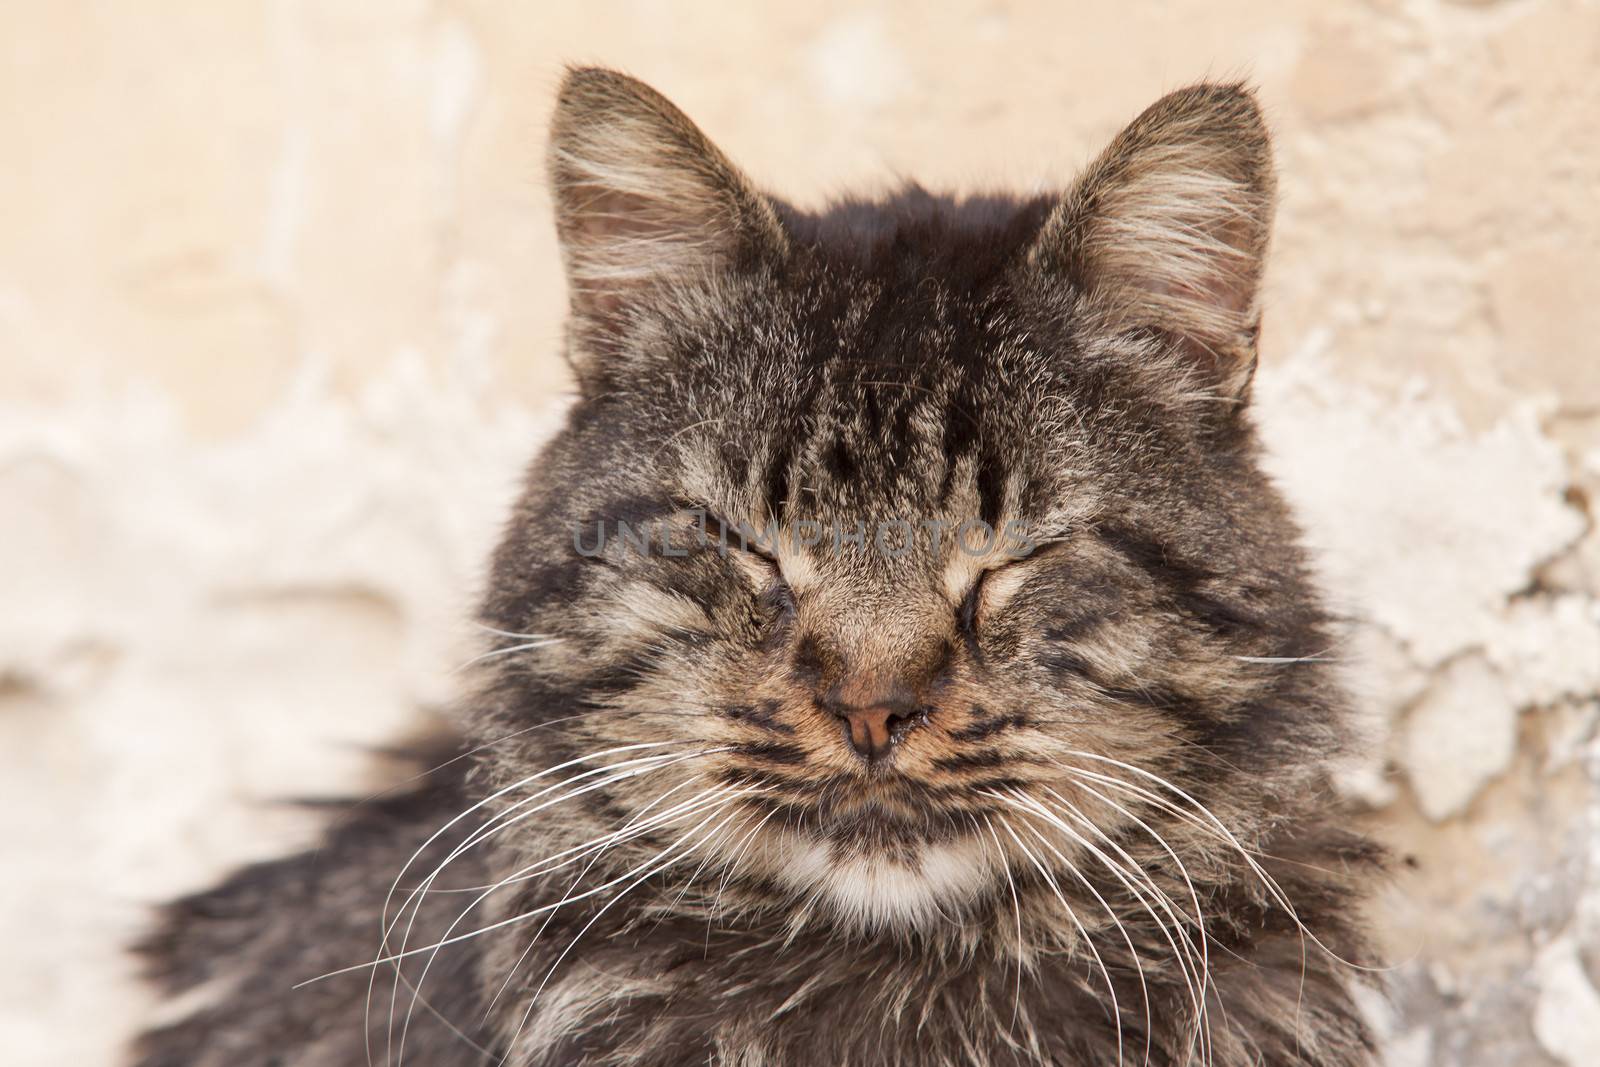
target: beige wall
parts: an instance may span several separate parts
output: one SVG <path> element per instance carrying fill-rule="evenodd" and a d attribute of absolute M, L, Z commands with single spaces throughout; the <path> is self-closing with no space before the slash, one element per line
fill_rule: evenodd
<path fill-rule="evenodd" d="M 1279 472 L 1304 511 L 1341 602 L 1366 622 L 1342 654 L 1371 700 L 1377 751 L 1348 784 L 1406 860 L 1380 912 L 1397 960 L 1397 1006 L 1384 1014 L 1391 1064 L 1600 1064 L 1600 780 L 1600 545 L 1587 514 L 1600 489 L 1600 13 L 1593 0 L 1004 4 L 712 5 L 195 0 L 191 3 L 10 3 L 0 24 L 0 821 L 10 874 L 0 880 L 0 1048 L 12 1064 L 109 1063 L 117 1040 L 148 1008 L 115 952 L 142 904 L 304 839 L 312 827 L 260 799 L 357 787 L 369 774 L 356 745 L 393 737 L 451 691 L 450 668 L 467 653 L 461 620 L 505 498 L 566 380 L 555 351 L 563 299 L 540 171 L 543 124 L 562 62 L 594 59 L 632 70 L 672 96 L 761 181 L 805 203 L 905 173 L 937 186 L 1055 184 L 1160 91 L 1209 75 L 1257 81 L 1277 132 L 1284 199 L 1269 298 L 1260 406 Z"/>

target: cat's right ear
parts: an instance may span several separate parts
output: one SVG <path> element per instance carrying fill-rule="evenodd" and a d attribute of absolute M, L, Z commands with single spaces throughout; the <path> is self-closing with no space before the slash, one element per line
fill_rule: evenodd
<path fill-rule="evenodd" d="M 610 69 L 570 68 L 558 95 L 549 142 L 548 170 L 575 318 L 580 326 L 604 331 L 615 327 L 644 290 L 736 265 L 782 255 L 788 241 L 772 205 L 679 109 L 644 83 Z"/>

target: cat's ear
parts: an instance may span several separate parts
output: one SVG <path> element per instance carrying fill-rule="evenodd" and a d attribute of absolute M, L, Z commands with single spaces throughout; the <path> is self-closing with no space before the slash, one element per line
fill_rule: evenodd
<path fill-rule="evenodd" d="M 558 229 L 576 316 L 600 321 L 613 317 L 643 288 L 757 257 L 781 255 L 787 240 L 774 208 L 680 110 L 637 79 L 601 68 L 570 68 L 557 99 L 549 143 L 548 166 Z"/>
<path fill-rule="evenodd" d="M 1149 108 L 1112 141 L 1047 220 L 1029 256 L 1035 269 L 1068 278 L 1114 326 L 1160 330 L 1175 339 L 1221 395 L 1240 400 L 1246 395 L 1255 366 L 1259 319 L 1258 292 L 1274 212 L 1275 186 L 1268 131 L 1253 95 L 1244 86 L 1207 84 L 1171 93 Z"/>

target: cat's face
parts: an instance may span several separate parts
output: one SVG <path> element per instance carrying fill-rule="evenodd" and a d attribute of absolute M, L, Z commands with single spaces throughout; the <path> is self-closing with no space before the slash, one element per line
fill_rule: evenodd
<path fill-rule="evenodd" d="M 1130 825 L 1164 819 L 1172 842 L 1191 830 L 1127 783 L 1131 766 L 1203 793 L 1234 773 L 1292 775 L 1292 725 L 1270 709 L 1286 677 L 1262 661 L 1314 654 L 1318 631 L 1281 506 L 1254 466 L 1244 403 L 1254 359 L 1255 296 L 1272 197 L 1264 134 L 1249 97 L 1228 88 L 1174 94 L 1133 124 L 1066 197 L 958 203 L 909 190 L 883 205 L 851 204 L 811 217 L 762 196 L 667 102 L 617 74 L 575 72 L 559 104 L 551 164 L 575 301 L 570 346 L 584 394 L 567 429 L 548 451 L 495 563 L 484 619 L 520 649 L 492 657 L 483 735 L 495 748 L 501 786 L 566 762 L 593 775 L 575 841 L 607 831 L 682 854 L 730 879 L 864 925 L 927 925 L 1001 889 L 1017 869 L 1060 869 Z M 1238 771 L 1252 753 L 1271 768 Z"/>

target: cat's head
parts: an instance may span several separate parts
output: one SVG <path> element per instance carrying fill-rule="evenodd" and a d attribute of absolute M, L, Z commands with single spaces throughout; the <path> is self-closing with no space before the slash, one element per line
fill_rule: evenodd
<path fill-rule="evenodd" d="M 1204 85 L 1171 94 L 1143 113 L 1062 193 L 1023 199 L 939 197 L 913 188 L 808 214 L 759 191 L 684 115 L 645 85 L 610 71 L 571 71 L 556 106 L 549 170 L 573 301 L 567 346 L 582 391 L 567 426 L 540 459 L 494 563 L 482 619 L 503 636 L 490 658 L 476 726 L 500 788 L 547 771 L 508 797 L 564 781 L 583 796 L 539 818 L 547 841 L 576 805 L 574 843 L 609 831 L 647 857 L 667 847 L 744 885 L 860 923 L 916 927 L 1004 891 L 1009 871 L 1060 865 L 1140 820 L 1179 851 L 1205 836 L 1156 777 L 1205 804 L 1247 806 L 1299 782 L 1332 729 L 1311 662 L 1291 671 L 1278 662 L 1322 652 L 1322 625 L 1281 503 L 1257 468 L 1246 402 L 1256 357 L 1257 294 L 1274 202 L 1268 137 L 1253 97 L 1239 86 Z"/>

